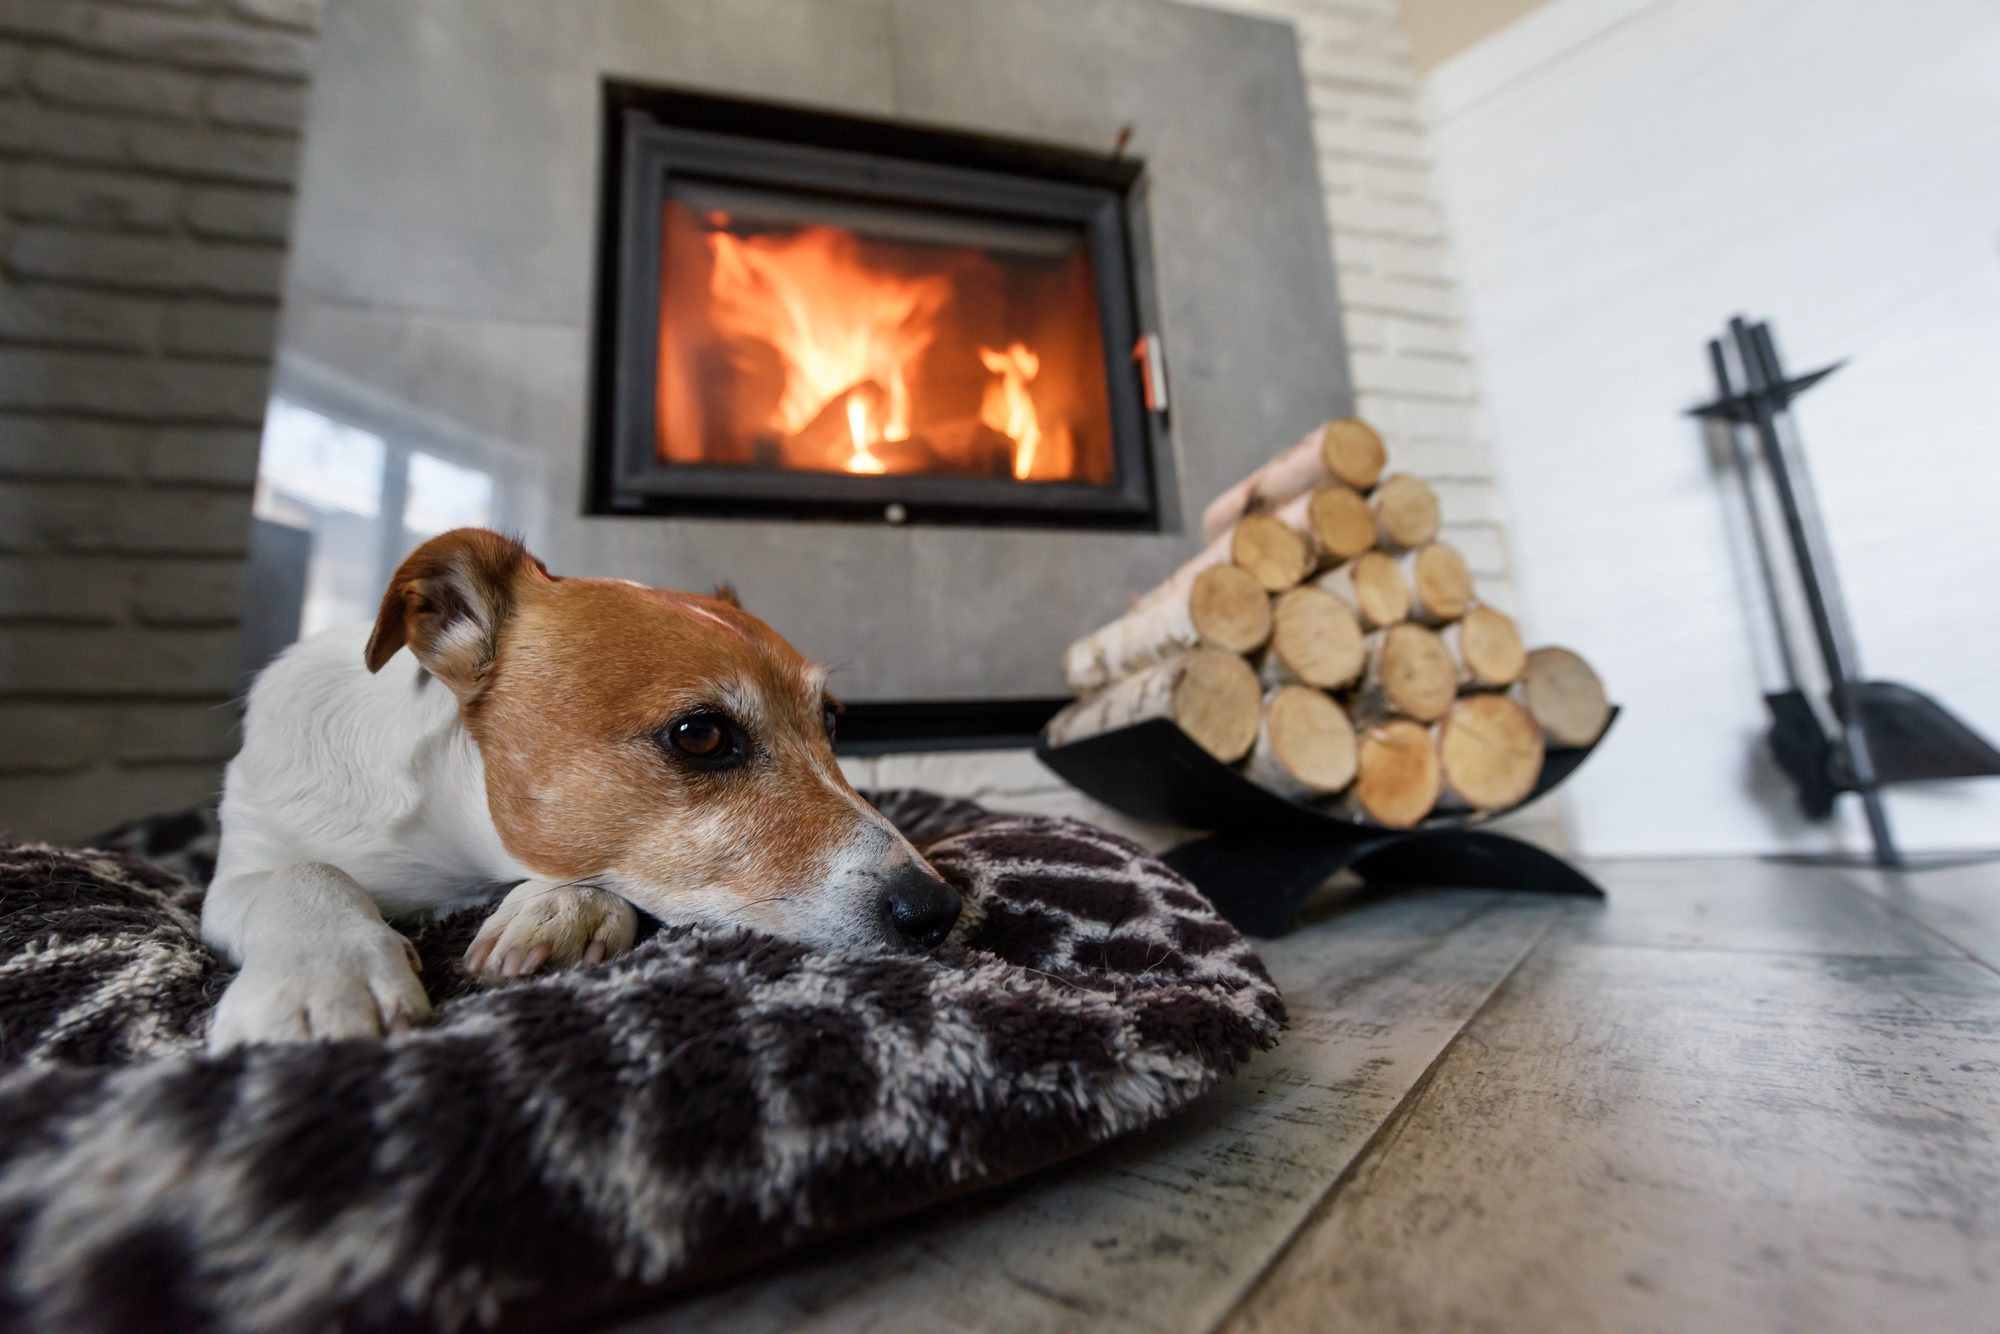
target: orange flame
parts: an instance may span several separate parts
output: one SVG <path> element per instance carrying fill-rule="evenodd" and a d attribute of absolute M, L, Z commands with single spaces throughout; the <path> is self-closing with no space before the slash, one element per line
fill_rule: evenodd
<path fill-rule="evenodd" d="M 846 414 L 854 453 L 845 465 L 847 471 L 862 474 L 879 474 L 886 471 L 886 465 L 871 453 L 867 404 L 865 399 L 860 393 L 850 393 L 846 403 Z"/>
<path fill-rule="evenodd" d="M 705 238 L 712 257 L 707 315 L 717 333 L 737 346 L 763 344 L 776 351 L 784 382 L 765 427 L 819 465 L 868 475 L 903 469 L 928 446 L 912 439 L 913 411 L 911 383 L 936 336 L 940 315 L 955 297 L 952 278 L 939 274 L 911 278 L 870 269 L 854 232 L 830 225 L 742 237 L 725 230 L 727 218 L 711 214 Z M 1012 443 L 1012 476 L 1028 480 L 1038 467 L 1064 476 L 1073 465 L 1072 437 L 1067 423 L 1058 419 L 1053 438 L 1046 435 L 1028 387 L 1043 369 L 1040 354 L 1018 340 L 1002 351 L 978 346 L 982 366 L 995 378 L 983 391 L 977 420 Z M 874 446 L 912 442 L 885 461 Z"/>
<path fill-rule="evenodd" d="M 1030 476 L 1042 435 L 1036 411 L 1026 385 L 1039 374 L 1040 362 L 1036 354 L 1020 342 L 1014 342 L 1002 353 L 981 345 L 979 352 L 982 362 L 989 371 L 1001 377 L 999 384 L 989 387 L 982 403 L 981 421 L 1016 441 L 1013 475 L 1023 481 Z"/>
<path fill-rule="evenodd" d="M 784 366 L 785 384 L 770 425 L 787 437 L 802 431 L 833 400 L 872 380 L 886 391 L 886 419 L 877 426 L 860 394 L 848 398 L 847 413 L 855 448 L 848 471 L 881 472 L 884 466 L 867 449 L 871 443 L 909 439 L 911 406 L 906 370 L 933 340 L 935 316 L 952 297 L 951 283 L 944 277 L 900 278 L 874 273 L 863 266 L 852 231 L 817 225 L 790 235 L 761 235 L 743 239 L 721 230 L 707 234 L 713 256 L 711 317 L 720 333 L 765 341 L 778 352 Z"/>

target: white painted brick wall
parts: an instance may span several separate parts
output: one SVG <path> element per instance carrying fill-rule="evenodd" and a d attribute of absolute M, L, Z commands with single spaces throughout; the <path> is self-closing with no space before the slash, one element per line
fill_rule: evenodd
<path fill-rule="evenodd" d="M 1213 6 L 1288 21 L 1296 30 L 1312 118 L 1359 413 L 1384 433 L 1393 467 L 1425 477 L 1440 492 L 1447 538 L 1460 546 L 1478 577 L 1481 595 L 1509 612 L 1516 608 L 1501 507 L 1480 422 L 1477 390 L 1457 298 L 1456 268 L 1431 173 L 1431 154 L 1419 108 L 1419 90 L 1398 0 L 1203 0 Z"/>
<path fill-rule="evenodd" d="M 213 795 L 233 740 L 237 631 L 252 482 L 269 370 L 318 0 L 173 0 L 172 4 L 79 0 L 0 0 L 0 835 L 76 840 L 125 818 L 183 807 Z"/>

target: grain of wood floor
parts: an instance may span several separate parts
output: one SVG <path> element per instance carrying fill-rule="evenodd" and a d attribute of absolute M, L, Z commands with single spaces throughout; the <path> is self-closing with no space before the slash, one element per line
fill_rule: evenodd
<path fill-rule="evenodd" d="M 1607 904 L 1449 891 L 1332 905 L 1264 951 L 1294 1010 L 1286 1042 L 1188 1115 L 1056 1171 L 812 1253 L 623 1325 L 623 1331 L 1148 1331 L 1286 1334 L 1340 1330 L 2000 1330 L 2000 865 L 1897 877 L 1732 860 L 1599 863 Z"/>

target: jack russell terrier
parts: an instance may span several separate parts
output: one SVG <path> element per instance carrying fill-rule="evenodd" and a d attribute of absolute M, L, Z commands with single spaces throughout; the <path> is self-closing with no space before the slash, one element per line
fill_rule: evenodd
<path fill-rule="evenodd" d="M 293 647 L 262 674 L 249 695 L 243 748 L 226 770 L 217 870 L 202 913 L 202 937 L 241 967 L 215 1009 L 210 1051 L 250 1042 L 381 1036 L 430 1016 L 413 946 L 385 922 L 484 902 L 512 882 L 465 956 L 468 970 L 498 980 L 615 955 L 633 944 L 637 907 L 668 923 L 745 925 L 818 946 L 931 948 L 957 921 L 960 900 L 894 828 L 855 793 L 835 764 L 824 675 L 763 623 L 723 600 L 607 579 L 555 578 L 518 543 L 483 529 L 458 529 L 424 543 L 395 572 L 375 625 L 331 629 Z"/>

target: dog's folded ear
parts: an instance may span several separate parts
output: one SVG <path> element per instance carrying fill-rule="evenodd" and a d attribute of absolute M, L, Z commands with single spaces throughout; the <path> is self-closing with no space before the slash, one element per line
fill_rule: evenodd
<path fill-rule="evenodd" d="M 500 629 L 524 592 L 532 583 L 550 580 L 545 567 L 518 542 L 486 529 L 462 528 L 443 533 L 418 547 L 400 566 L 389 583 L 364 659 L 371 674 L 377 671 L 406 644 L 427 670 L 463 698 L 477 689 L 494 662 Z"/>

